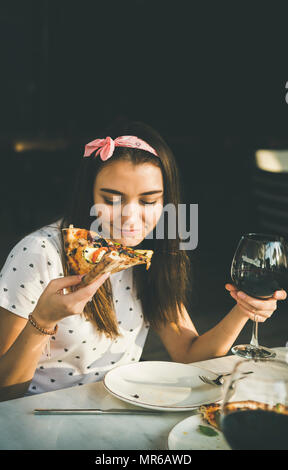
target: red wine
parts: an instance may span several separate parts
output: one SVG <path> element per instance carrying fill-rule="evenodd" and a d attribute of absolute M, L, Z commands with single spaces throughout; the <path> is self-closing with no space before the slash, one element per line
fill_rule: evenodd
<path fill-rule="evenodd" d="M 267 411 L 259 409 L 254 410 L 236 411 L 223 417 L 221 421 L 221 429 L 229 445 L 235 450 L 288 450 L 288 415 L 286 415 L 272 411 Z"/>
<path fill-rule="evenodd" d="M 285 281 L 286 274 L 272 271 L 264 269 L 258 270 L 246 269 L 240 272 L 234 271 L 233 274 L 233 278 L 237 288 L 242 291 L 251 296 L 257 298 L 272 296 L 275 291 L 284 288 L 286 283 L 286 279 Z"/>

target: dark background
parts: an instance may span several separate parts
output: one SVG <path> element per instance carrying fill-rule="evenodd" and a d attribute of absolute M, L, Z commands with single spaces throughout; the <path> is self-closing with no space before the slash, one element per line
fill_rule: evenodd
<path fill-rule="evenodd" d="M 235 303 L 225 290 L 233 254 L 242 233 L 250 231 L 275 231 L 273 216 L 260 209 L 257 194 L 263 175 L 255 166 L 255 151 L 260 148 L 287 148 L 288 105 L 285 101 L 287 74 L 287 38 L 284 3 L 258 2 L 244 6 L 242 2 L 147 1 L 143 0 L 68 1 L 30 0 L 23 2 L 11 0 L 0 4 L 1 64 L 0 157 L 1 235 L 0 267 L 19 237 L 57 218 L 66 205 L 70 185 L 86 143 L 95 138 L 102 128 L 113 120 L 127 118 L 141 120 L 155 127 L 164 137 L 174 152 L 180 167 L 184 191 L 184 203 L 199 203 L 199 242 L 197 250 L 191 253 L 194 281 L 190 312 L 198 331 L 203 332 L 218 322 Z M 286 317 L 287 303 L 282 302 L 276 315 L 260 327 L 260 339 L 268 346 L 283 346 L 288 338 Z M 251 323 L 248 323 L 237 341 L 250 341 Z M 279 224 L 285 229 L 285 204 Z M 283 189 L 286 184 L 286 175 L 280 175 Z"/>

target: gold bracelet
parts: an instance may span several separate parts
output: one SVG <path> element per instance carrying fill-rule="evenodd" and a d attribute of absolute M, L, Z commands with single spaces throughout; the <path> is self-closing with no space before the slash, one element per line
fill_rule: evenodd
<path fill-rule="evenodd" d="M 48 335 L 52 335 L 56 334 L 56 333 L 58 329 L 58 325 L 56 323 L 54 330 L 52 331 L 47 330 L 39 326 L 33 317 L 32 314 L 29 314 L 28 319 L 31 324 L 38 330 L 43 334 Z"/>

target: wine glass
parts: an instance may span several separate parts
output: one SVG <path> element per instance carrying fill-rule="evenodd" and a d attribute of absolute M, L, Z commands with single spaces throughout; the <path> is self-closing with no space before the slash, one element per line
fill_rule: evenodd
<path fill-rule="evenodd" d="M 226 386 L 220 412 L 220 427 L 228 443 L 233 450 L 288 450 L 288 440 L 287 436 L 288 422 L 288 364 L 282 361 L 265 359 L 250 359 L 238 361 Z"/>
<path fill-rule="evenodd" d="M 231 277 L 233 282 L 239 290 L 243 291 L 250 296 L 260 299 L 266 299 L 272 297 L 275 291 L 285 288 L 287 276 L 287 246 L 283 237 L 278 235 L 271 235 L 254 233 L 250 233 L 242 236 L 233 258 L 231 269 Z M 253 325 L 252 337 L 250 343 L 245 345 L 237 345 L 232 348 L 233 353 L 246 358 L 260 357 L 265 358 L 273 358 L 276 354 L 265 347 L 259 346 L 258 339 L 258 326 L 257 315 L 255 315 Z"/>

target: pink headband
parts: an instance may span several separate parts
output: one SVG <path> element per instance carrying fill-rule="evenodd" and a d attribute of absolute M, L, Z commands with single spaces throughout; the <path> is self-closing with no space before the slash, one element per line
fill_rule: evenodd
<path fill-rule="evenodd" d="M 100 158 L 104 161 L 110 158 L 113 154 L 115 147 L 124 147 L 137 148 L 148 151 L 156 156 L 158 156 L 155 150 L 149 145 L 144 141 L 135 136 L 122 136 L 118 137 L 114 140 L 110 137 L 106 137 L 106 139 L 97 139 L 92 141 L 85 145 L 84 157 L 88 157 L 97 149 L 98 149 L 95 155 L 95 158 L 100 152 Z"/>

